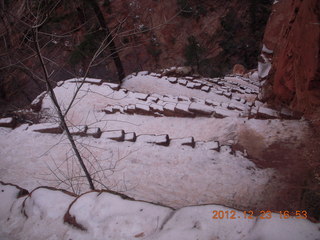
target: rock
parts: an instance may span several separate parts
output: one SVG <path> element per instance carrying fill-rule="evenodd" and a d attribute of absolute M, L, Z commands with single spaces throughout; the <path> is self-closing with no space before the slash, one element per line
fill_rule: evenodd
<path fill-rule="evenodd" d="M 205 149 L 218 151 L 220 150 L 220 146 L 218 141 L 209 141 L 207 142 L 206 142 L 202 145 L 206 148 Z"/>
<path fill-rule="evenodd" d="M 263 88 L 267 87 L 272 84 L 272 98 L 277 102 L 286 102 L 292 109 L 305 111 L 309 116 L 314 115 L 314 118 L 319 118 L 320 96 L 319 72 L 320 66 L 320 53 L 319 48 L 320 36 L 319 19 L 320 15 L 319 8 L 319 0 L 311 0 L 305 1 L 294 0 L 290 1 L 279 1 L 273 5 L 272 13 L 266 27 L 263 42 L 266 47 L 274 50 L 273 55 L 267 57 L 272 58 L 272 75 L 267 79 L 268 83 Z M 264 52 L 263 55 L 270 55 Z"/>
<path fill-rule="evenodd" d="M 221 146 L 220 148 L 220 152 L 223 153 L 227 153 L 231 154 L 233 152 L 231 146 L 223 145 L 225 146 Z"/>
<path fill-rule="evenodd" d="M 44 133 L 61 134 L 63 131 L 62 127 L 57 123 L 43 123 L 39 124 L 36 124 L 29 127 L 30 130 L 37 132 Z"/>
<path fill-rule="evenodd" d="M 164 109 L 163 106 L 160 105 L 155 103 L 152 103 L 150 106 L 151 110 L 154 112 L 163 113 Z"/>
<path fill-rule="evenodd" d="M 198 103 L 191 103 L 189 107 L 189 111 L 192 112 L 203 115 L 210 115 L 214 112 L 212 107 L 208 106 L 204 104 Z"/>
<path fill-rule="evenodd" d="M 280 116 L 284 118 L 291 119 L 294 117 L 294 112 L 291 110 L 287 108 L 282 108 L 280 112 Z"/>
<path fill-rule="evenodd" d="M 127 106 L 126 106 L 124 110 L 124 112 L 131 114 L 133 114 L 136 110 L 136 106 L 132 104 L 131 104 Z"/>
<path fill-rule="evenodd" d="M 246 102 L 246 100 L 242 98 L 241 100 L 240 98 L 240 103 L 245 104 Z"/>
<path fill-rule="evenodd" d="M 143 135 L 139 135 L 136 137 L 136 141 L 138 142 L 147 143 L 154 143 L 154 139 L 155 135 L 153 134 L 141 134 Z"/>
<path fill-rule="evenodd" d="M 233 117 L 238 117 L 239 115 L 239 113 L 238 112 L 225 109 L 223 109 L 218 107 L 214 109 L 214 117 L 218 118 Z"/>
<path fill-rule="evenodd" d="M 193 71 L 192 67 L 188 66 L 183 66 L 181 67 L 177 67 L 176 69 L 176 73 L 181 76 L 191 75 Z"/>
<path fill-rule="evenodd" d="M 183 79 L 179 79 L 178 82 L 180 85 L 186 86 L 188 82 L 188 81 Z"/>
<path fill-rule="evenodd" d="M 150 72 L 152 73 L 148 74 L 153 77 L 156 77 L 157 75 L 157 73 Z"/>
<path fill-rule="evenodd" d="M 195 116 L 195 114 L 194 113 L 189 111 L 189 109 L 190 103 L 178 103 L 175 107 L 175 112 L 184 116 L 191 117 Z"/>
<path fill-rule="evenodd" d="M 173 103 L 177 103 L 178 101 L 177 97 L 176 97 L 169 95 L 164 95 L 162 100 L 165 102 Z"/>
<path fill-rule="evenodd" d="M 240 64 L 235 64 L 233 68 L 233 71 L 232 71 L 234 75 L 244 75 L 246 72 L 246 70 L 244 66 Z"/>
<path fill-rule="evenodd" d="M 101 85 L 106 86 L 107 86 L 111 88 L 111 89 L 116 91 L 119 90 L 120 86 L 119 84 L 113 83 L 106 83 L 106 82 Z"/>
<path fill-rule="evenodd" d="M 185 79 L 189 81 L 191 81 L 195 78 L 191 76 L 190 76 L 186 76 Z"/>
<path fill-rule="evenodd" d="M 112 107 L 114 112 L 119 112 L 123 113 L 124 111 L 123 107 L 119 105 L 115 105 Z"/>
<path fill-rule="evenodd" d="M 64 81 L 58 81 L 57 83 L 57 87 L 61 87 L 64 83 Z"/>
<path fill-rule="evenodd" d="M 178 101 L 183 101 L 190 102 L 191 101 L 190 98 L 183 96 L 178 96 Z"/>
<path fill-rule="evenodd" d="M 135 132 L 131 132 L 129 133 L 125 133 L 124 140 L 126 141 L 135 142 L 136 140 L 136 136 Z"/>
<path fill-rule="evenodd" d="M 243 104 L 235 102 L 231 102 L 230 104 L 229 102 L 228 109 L 232 110 L 236 109 L 241 111 L 245 111 L 247 108 L 247 106 Z"/>
<path fill-rule="evenodd" d="M 0 118 L 0 127 L 14 128 L 16 126 L 16 122 L 14 118 L 10 117 L 6 118 Z"/>
<path fill-rule="evenodd" d="M 138 72 L 137 75 L 144 76 L 145 76 L 149 74 L 149 71 L 140 71 L 142 72 Z"/>
<path fill-rule="evenodd" d="M 107 131 L 102 133 L 101 137 L 104 138 L 105 138 L 117 141 L 124 141 L 124 138 L 125 134 L 123 130 L 114 130 L 112 131 Z"/>
<path fill-rule="evenodd" d="M 176 104 L 174 103 L 168 103 L 164 105 L 163 110 L 164 115 L 169 116 L 175 116 L 175 110 Z"/>
<path fill-rule="evenodd" d="M 47 92 L 45 91 L 43 92 L 34 99 L 31 104 L 31 109 L 36 112 L 39 112 L 40 111 L 42 106 L 42 102 L 44 98 L 45 97 Z"/>
<path fill-rule="evenodd" d="M 219 105 L 221 105 L 221 107 L 225 109 L 228 108 L 229 104 L 230 103 L 223 102 Z"/>
<path fill-rule="evenodd" d="M 131 92 L 133 93 L 130 93 L 130 97 L 131 97 L 141 100 L 146 101 L 149 96 L 149 94 L 139 93 L 135 92 Z"/>
<path fill-rule="evenodd" d="M 255 118 L 257 115 L 258 109 L 256 108 L 251 108 L 249 115 L 249 118 Z"/>
<path fill-rule="evenodd" d="M 197 97 L 193 97 L 192 96 L 191 101 L 197 103 L 205 104 L 205 100 Z"/>
<path fill-rule="evenodd" d="M 161 135 L 152 135 L 145 134 L 137 136 L 137 142 L 149 143 L 158 145 L 167 146 L 170 144 L 170 140 L 168 135 L 167 134 Z"/>
<path fill-rule="evenodd" d="M 230 92 L 223 92 L 223 95 L 229 98 L 233 97 L 232 96 L 232 93 Z"/>
<path fill-rule="evenodd" d="M 94 137 L 95 138 L 100 138 L 100 137 L 102 133 L 100 128 L 98 127 L 91 127 L 93 128 L 88 128 L 86 132 L 87 135 L 90 136 Z"/>
<path fill-rule="evenodd" d="M 221 103 L 208 99 L 206 99 L 205 102 L 205 104 L 212 106 L 219 106 L 220 104 Z"/>
<path fill-rule="evenodd" d="M 154 137 L 154 143 L 157 145 L 165 146 L 169 146 L 170 142 L 169 136 L 166 134 L 164 135 L 159 135 Z"/>
<path fill-rule="evenodd" d="M 208 86 L 204 86 L 200 88 L 202 89 L 201 90 L 205 92 L 209 92 L 211 88 Z"/>
<path fill-rule="evenodd" d="M 248 88 L 246 90 L 245 88 L 245 93 L 250 94 L 252 94 L 252 90 Z"/>
<path fill-rule="evenodd" d="M 103 109 L 104 112 L 108 114 L 112 114 L 116 112 L 116 110 L 112 107 L 114 106 L 110 106 L 110 105 L 106 107 Z"/>
<path fill-rule="evenodd" d="M 181 145 L 190 146 L 193 148 L 195 147 L 195 142 L 193 137 L 189 137 L 181 139 Z"/>
<path fill-rule="evenodd" d="M 191 89 L 195 88 L 195 83 L 191 82 L 188 82 L 186 86 L 187 88 L 191 88 Z"/>
<path fill-rule="evenodd" d="M 150 107 L 149 105 L 141 104 L 137 103 L 139 104 L 135 104 L 135 112 L 142 114 L 150 114 Z"/>
<path fill-rule="evenodd" d="M 193 148 L 195 147 L 195 142 L 193 137 L 187 137 L 185 138 L 173 139 L 170 141 L 170 145 L 181 146 L 181 145 L 184 146 L 189 146 Z"/>
<path fill-rule="evenodd" d="M 68 129 L 71 135 L 78 136 L 82 136 L 82 137 L 86 136 L 87 128 L 89 128 L 85 125 L 86 126 L 74 126 L 68 127 Z"/>
<path fill-rule="evenodd" d="M 274 119 L 279 117 L 279 115 L 278 111 L 268 108 L 264 107 L 259 107 L 257 113 L 257 117 L 263 119 Z"/>
<path fill-rule="evenodd" d="M 202 89 L 200 88 L 204 85 L 201 83 L 195 83 L 194 85 L 194 89 Z"/>
<path fill-rule="evenodd" d="M 170 83 L 174 84 L 178 82 L 177 78 L 175 77 L 170 77 L 167 79 Z"/>
<path fill-rule="evenodd" d="M 215 93 L 219 95 L 223 95 L 223 91 L 221 90 L 214 90 Z"/>

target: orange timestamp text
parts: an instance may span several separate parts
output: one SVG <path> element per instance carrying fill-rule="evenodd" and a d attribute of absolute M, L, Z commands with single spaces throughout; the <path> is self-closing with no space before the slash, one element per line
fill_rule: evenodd
<path fill-rule="evenodd" d="M 272 217 L 276 217 L 282 219 L 307 219 L 308 215 L 307 216 L 307 211 L 304 210 L 288 211 L 287 210 L 283 211 L 273 212 L 268 210 L 264 210 L 256 211 L 256 212 L 249 210 L 250 211 L 245 211 L 225 210 L 226 211 L 220 210 L 216 210 L 212 211 L 212 219 L 271 219 Z"/>

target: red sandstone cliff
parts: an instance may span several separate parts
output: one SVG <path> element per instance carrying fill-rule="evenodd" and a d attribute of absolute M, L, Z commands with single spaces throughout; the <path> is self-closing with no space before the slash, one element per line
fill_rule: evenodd
<path fill-rule="evenodd" d="M 294 109 L 303 112 L 308 116 L 317 119 L 320 115 L 320 41 L 320 0 L 283 0 L 273 4 L 273 9 L 266 27 L 264 38 L 263 42 L 267 48 L 273 50 L 272 62 L 272 66 L 265 89 L 272 89 L 272 99 L 275 104 L 284 103 L 289 105 Z"/>

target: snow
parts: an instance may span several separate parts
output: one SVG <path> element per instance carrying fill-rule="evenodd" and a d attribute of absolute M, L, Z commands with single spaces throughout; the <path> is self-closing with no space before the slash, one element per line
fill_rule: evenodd
<path fill-rule="evenodd" d="M 140 238 L 150 240 L 200 239 L 204 240 L 219 239 L 223 240 L 234 239 L 245 239 L 252 240 L 256 239 L 267 240 L 279 239 L 284 240 L 314 240 L 320 237 L 319 224 L 314 224 L 307 220 L 297 219 L 280 219 L 279 214 L 272 212 L 272 219 L 262 219 L 258 217 L 254 219 L 244 218 L 245 214 L 241 211 L 217 205 L 192 206 L 174 209 L 145 202 L 132 200 L 123 195 L 118 195 L 105 191 L 95 191 L 76 196 L 61 190 L 49 188 L 36 188 L 30 195 L 19 198 L 16 197 L 18 190 L 15 186 L 0 184 L 0 195 L 2 200 L 0 206 L 0 238 L 6 240 L 31 239 L 36 240 L 47 239 L 54 240 L 61 239 L 65 240 L 70 239 L 84 240 L 89 239 L 97 240 L 104 239 L 116 239 L 123 240 Z M 235 219 L 226 218 L 214 219 L 214 212 L 221 212 L 235 215 Z"/>
<path fill-rule="evenodd" d="M 277 221 L 276 216 L 268 221 L 240 219 L 212 219 L 212 210 L 234 210 L 220 205 L 244 209 L 265 208 L 276 195 L 282 183 L 278 178 L 279 174 L 273 168 L 260 169 L 244 154 L 237 152 L 233 153 L 229 145 L 238 141 L 239 134 L 245 131 L 253 131 L 260 135 L 266 147 L 278 141 L 293 139 L 299 142 L 310 129 L 308 122 L 271 119 L 267 125 L 265 120 L 238 118 L 241 109 L 246 108 L 245 102 L 252 103 L 255 99 L 255 93 L 250 95 L 233 93 L 232 99 L 218 95 L 213 91 L 208 92 L 193 90 L 179 84 L 172 84 L 163 78 L 153 77 L 141 73 L 125 80 L 124 85 L 130 91 L 111 89 L 108 84 L 96 85 L 85 82 L 67 116 L 68 126 L 88 126 L 87 136 L 74 138 L 79 149 L 96 181 L 96 187 L 122 192 L 140 201 L 125 200 L 118 196 L 108 193 L 88 192 L 76 198 L 59 191 L 43 188 L 37 189 L 28 197 L 18 199 L 14 198 L 16 190 L 1 192 L 0 215 L 0 239 L 138 239 L 276 239 L 278 235 L 286 239 L 294 239 L 295 234 L 301 239 L 316 239 L 319 235 L 318 225 L 304 220 Z M 33 132 L 37 129 L 55 126 L 56 119 L 51 101 L 47 95 L 43 99 L 41 114 L 47 116 L 41 121 L 53 122 L 29 126 L 25 125 L 12 130 L 0 128 L 0 180 L 15 183 L 30 190 L 43 185 L 63 188 L 80 194 L 90 190 L 78 167 L 65 134 L 50 134 Z M 63 110 L 67 108 L 78 85 L 67 80 L 62 86 L 54 88 Z M 163 106 L 170 111 L 189 111 L 193 107 L 194 111 L 204 111 L 207 115 L 195 117 L 156 117 L 150 110 L 162 112 Z M 258 87 L 243 78 L 227 77 L 220 81 L 221 85 L 231 89 L 236 83 L 254 91 L 258 91 Z M 75 200 L 69 212 L 88 231 L 83 231 L 69 224 L 64 224 L 63 219 L 70 205 Z M 114 109 L 121 110 L 124 105 L 125 112 L 150 111 L 149 115 L 118 113 Z M 146 99 L 133 97 L 140 94 L 151 95 Z M 105 107 L 109 107 L 113 114 L 104 114 Z M 90 136 L 101 131 L 101 137 L 94 138 Z M 169 207 L 161 207 L 146 202 L 159 203 Z M 220 119 L 211 116 L 214 111 L 216 115 L 226 117 Z M 284 236 L 280 235 L 283 228 L 289 232 Z M 27 219 L 22 212 L 31 215 Z M 25 206 L 22 211 L 22 204 L 25 199 Z M 279 130 L 283 132 L 279 135 L 275 134 Z M 227 107 L 240 110 L 228 110 Z"/>
<path fill-rule="evenodd" d="M 258 62 L 258 74 L 260 78 L 264 78 L 267 77 L 271 69 L 272 65 L 268 58 L 262 53 L 261 56 L 264 60 L 264 62 Z"/>
<path fill-rule="evenodd" d="M 9 117 L 7 118 L 0 118 L 0 124 L 11 124 L 13 122 L 13 118 Z"/>
<path fill-rule="evenodd" d="M 268 49 L 265 45 L 264 43 L 263 45 L 262 52 L 269 54 L 272 54 L 273 52 L 273 50 Z"/>

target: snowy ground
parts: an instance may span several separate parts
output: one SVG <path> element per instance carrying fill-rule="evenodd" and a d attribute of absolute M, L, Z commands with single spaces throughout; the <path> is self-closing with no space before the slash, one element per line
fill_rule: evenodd
<path fill-rule="evenodd" d="M 99 219 L 98 220 L 78 210 L 71 214 L 84 218 L 83 223 L 88 231 L 84 234 L 62 223 L 49 233 L 41 233 L 39 239 L 88 239 L 88 234 L 95 239 L 130 239 L 134 238 L 153 239 L 233 239 L 275 239 L 268 230 L 275 225 L 292 228 L 301 233 L 296 239 L 314 239 L 317 235 L 316 226 L 304 220 L 283 220 L 279 222 L 279 216 L 267 220 L 249 221 L 241 219 L 233 222 L 242 230 L 233 227 L 229 220 L 212 221 L 211 214 L 214 209 L 227 209 L 217 205 L 187 208 L 186 206 L 205 204 L 218 204 L 243 210 L 256 209 L 272 210 L 279 200 L 281 189 L 285 187 L 276 169 L 270 168 L 259 168 L 248 158 L 246 150 L 236 151 L 232 146 L 239 144 L 250 152 L 254 157 L 260 157 L 263 151 L 278 142 L 291 142 L 293 149 L 296 143 L 302 142 L 310 131 L 308 123 L 301 120 L 291 120 L 290 114 L 278 119 L 282 112 L 269 109 L 262 103 L 256 100 L 259 83 L 256 79 L 246 79 L 238 77 L 227 77 L 223 79 L 161 78 L 140 72 L 137 76 L 128 76 L 121 89 L 113 84 L 102 83 L 98 80 L 90 79 L 83 85 L 75 102 L 67 115 L 68 124 L 72 129 L 78 146 L 98 189 L 105 188 L 124 193 L 135 199 L 161 204 L 174 208 L 186 207 L 172 213 L 170 208 L 155 207 L 139 220 L 136 215 L 130 212 L 135 208 L 123 203 L 130 211 L 125 213 L 108 213 L 100 217 L 89 210 L 96 203 L 96 209 L 103 209 L 105 202 L 102 195 L 84 194 L 89 198 L 78 203 Z M 42 185 L 62 188 L 78 194 L 87 191 L 88 187 L 82 173 L 77 164 L 65 135 L 60 133 L 43 133 L 56 126 L 57 119 L 49 96 L 44 96 L 41 108 L 41 124 L 32 125 L 24 124 L 12 130 L 8 128 L 0 128 L 0 180 L 16 184 L 30 191 Z M 25 206 L 29 212 L 35 213 L 35 218 L 16 219 L 17 223 L 7 223 L 10 239 L 21 239 L 21 234 L 40 217 L 50 218 L 48 224 L 55 225 L 51 222 L 63 217 L 67 208 L 74 197 L 46 189 L 40 189 L 40 205 L 31 204 L 33 196 L 25 201 L 31 203 Z M 58 100 L 65 111 L 80 83 L 73 79 L 60 84 L 55 90 Z M 56 212 L 56 217 L 48 216 L 55 210 L 41 205 L 50 203 L 41 199 L 45 190 L 62 201 L 56 204 L 64 210 Z M 147 229 L 140 229 L 147 217 L 157 219 L 156 227 L 148 225 Z M 119 215 L 127 217 L 129 226 L 127 230 L 123 230 L 125 220 L 121 219 L 121 229 L 115 225 Z M 115 209 L 122 210 L 119 200 L 110 200 Z M 109 237 L 100 229 L 113 229 Z M 292 235 L 282 236 L 277 239 L 294 239 L 291 231 Z M 26 239 L 34 238 L 35 232 L 30 232 Z M 18 199 L 16 207 L 18 212 L 22 199 Z M 39 232 L 46 225 L 45 221 L 39 225 Z M 21 224 L 25 226 L 23 231 L 17 231 Z M 99 127 L 98 136 L 93 137 L 91 133 L 95 133 Z M 105 226 L 101 223 L 106 219 L 110 219 Z M 103 194 L 106 199 L 116 197 Z M 305 235 L 310 230 L 311 236 Z M 170 214 L 170 221 L 166 220 Z"/>
<path fill-rule="evenodd" d="M 320 238 L 319 224 L 314 224 L 304 219 L 291 218 L 284 219 L 284 215 L 269 212 L 264 215 L 254 215 L 217 205 L 192 206 L 174 210 L 170 208 L 139 201 L 134 201 L 106 192 L 89 192 L 77 197 L 69 193 L 48 188 L 37 188 L 29 195 L 23 196 L 22 190 L 14 186 L 0 183 L 0 195 L 1 199 L 0 212 L 0 235 L 2 240 L 26 239 L 52 239 L 132 239 L 173 240 L 180 239 L 189 240 L 200 239 L 205 240 L 214 239 L 227 240 L 231 239 L 262 240 L 269 239 L 312 240 Z"/>

